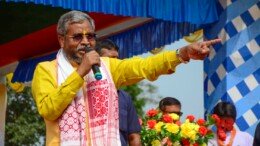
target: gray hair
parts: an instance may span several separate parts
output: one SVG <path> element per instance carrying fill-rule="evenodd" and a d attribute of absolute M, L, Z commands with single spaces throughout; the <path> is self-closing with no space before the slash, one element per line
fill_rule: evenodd
<path fill-rule="evenodd" d="M 74 23 L 82 23 L 87 20 L 90 24 L 92 27 L 94 31 L 95 29 L 95 27 L 94 20 L 88 15 L 87 14 L 80 11 L 71 11 L 66 13 L 61 16 L 58 22 L 57 29 L 57 33 L 60 35 L 65 35 L 67 32 L 68 26 Z"/>

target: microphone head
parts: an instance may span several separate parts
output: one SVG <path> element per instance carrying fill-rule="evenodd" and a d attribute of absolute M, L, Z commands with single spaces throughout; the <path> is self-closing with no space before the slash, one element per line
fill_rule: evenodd
<path fill-rule="evenodd" d="M 96 80 L 101 80 L 102 78 L 102 74 L 99 72 L 98 72 L 94 74 Z"/>

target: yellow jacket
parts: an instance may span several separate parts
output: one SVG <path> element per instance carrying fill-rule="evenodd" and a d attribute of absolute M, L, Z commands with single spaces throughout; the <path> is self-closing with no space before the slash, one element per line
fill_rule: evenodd
<path fill-rule="evenodd" d="M 76 95 L 78 91 L 82 86 L 84 81 L 75 70 L 65 81 L 61 86 L 57 86 L 57 73 L 56 60 L 49 62 L 45 62 L 38 64 L 35 70 L 34 75 L 32 82 L 32 92 L 40 115 L 44 118 L 46 126 L 46 145 L 54 146 L 59 144 L 59 134 L 58 119 L 66 108 L 69 105 Z M 177 65 L 180 64 L 180 61 L 176 55 L 176 51 L 168 51 L 144 59 L 135 57 L 136 58 L 126 59 L 122 60 L 104 57 L 102 60 L 109 68 L 112 75 L 113 80 L 117 88 L 124 85 L 130 85 L 138 82 L 145 79 L 152 81 L 157 79 L 159 75 L 166 74 L 170 74 L 174 72 Z"/>

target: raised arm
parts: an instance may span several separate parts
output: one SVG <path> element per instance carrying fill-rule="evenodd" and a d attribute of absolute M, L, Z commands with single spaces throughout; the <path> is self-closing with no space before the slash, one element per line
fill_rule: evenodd
<path fill-rule="evenodd" d="M 152 81 L 157 79 L 160 75 L 169 74 L 174 72 L 177 65 L 181 63 L 187 63 L 191 59 L 198 60 L 202 60 L 208 56 L 210 52 L 209 46 L 220 42 L 220 39 L 216 39 L 214 40 L 206 41 L 192 44 L 179 49 L 176 51 L 166 51 L 157 55 L 152 56 L 145 58 L 133 58 L 121 60 L 115 59 L 110 59 L 110 67 L 113 78 L 117 88 L 123 85 L 130 85 L 138 82 L 144 79 L 147 79 Z"/>
<path fill-rule="evenodd" d="M 113 79 L 117 88 L 124 85 L 130 85 L 138 82 L 144 79 L 149 79 L 147 80 L 153 81 L 157 79 L 160 75 L 166 74 L 170 74 L 174 72 L 177 65 L 181 63 L 177 56 L 175 51 L 167 51 L 157 55 L 148 57 L 146 58 L 136 58 L 138 57 L 123 60 L 113 59 L 109 58 L 110 64 L 110 68 Z"/>

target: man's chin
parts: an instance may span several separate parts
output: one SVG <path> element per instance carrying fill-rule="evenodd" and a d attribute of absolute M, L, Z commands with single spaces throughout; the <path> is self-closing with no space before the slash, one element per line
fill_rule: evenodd
<path fill-rule="evenodd" d="M 80 55 L 76 54 L 78 55 L 73 57 L 73 61 L 77 63 L 77 64 L 81 64 L 83 55 Z"/>
<path fill-rule="evenodd" d="M 76 58 L 78 59 L 74 59 L 74 60 L 77 64 L 81 64 L 82 60 L 81 58 Z"/>

